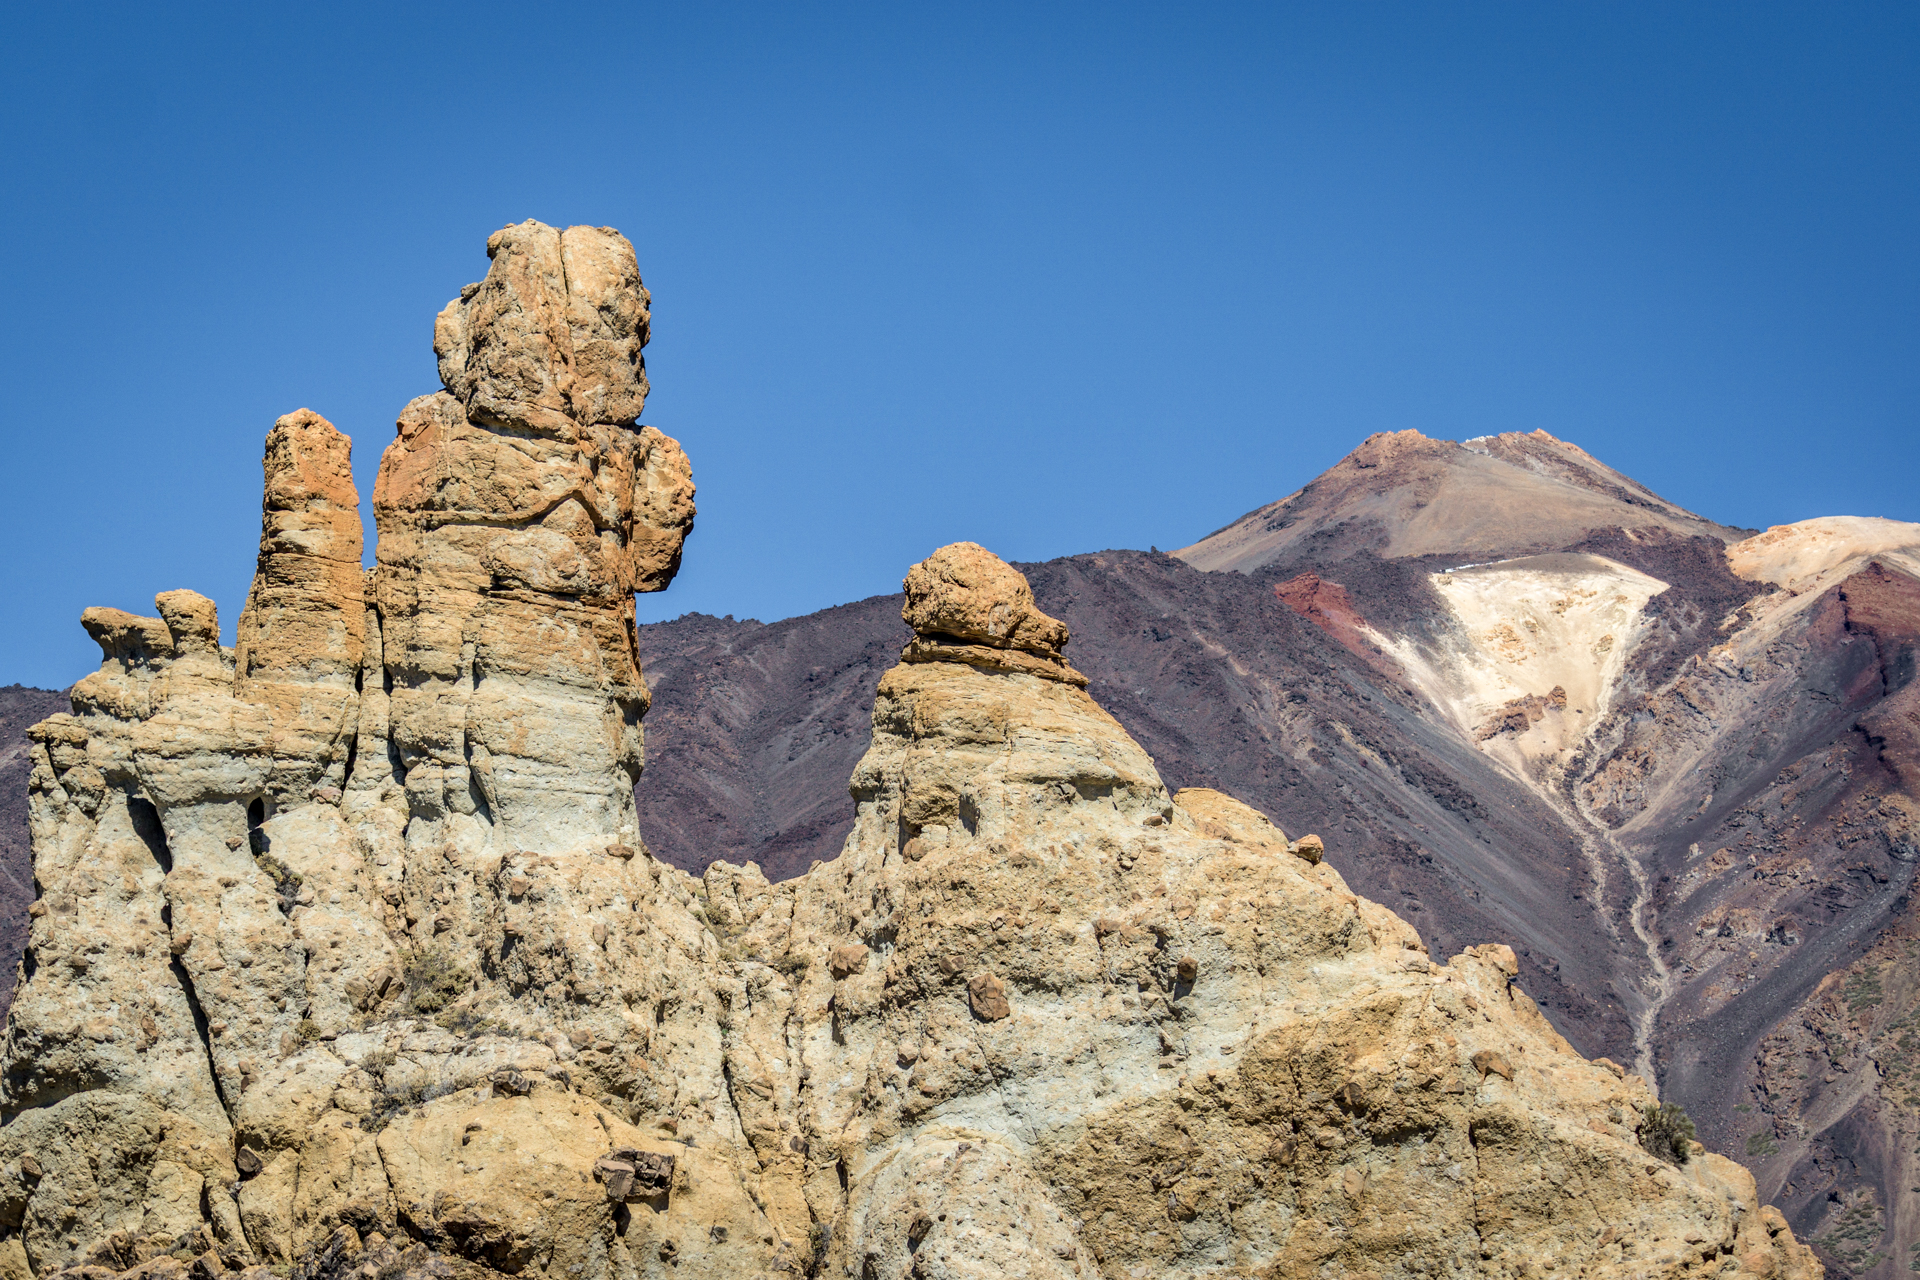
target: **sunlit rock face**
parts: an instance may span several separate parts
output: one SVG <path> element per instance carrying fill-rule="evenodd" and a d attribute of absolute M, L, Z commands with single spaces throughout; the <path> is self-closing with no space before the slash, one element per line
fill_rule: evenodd
<path fill-rule="evenodd" d="M 635 426 L 648 389 L 639 350 L 647 338 L 647 300 L 629 243 L 611 230 L 526 223 L 489 239 L 490 273 L 441 312 L 434 342 L 446 391 L 409 403 L 382 462 L 373 498 L 379 538 L 370 595 L 378 619 L 387 743 L 414 822 L 439 838 L 545 852 L 602 836 L 637 844 L 630 796 L 641 767 L 646 690 L 634 645 L 632 593 L 661 590 L 672 580 L 693 515 L 693 487 L 685 454 L 655 429 Z"/>
<path fill-rule="evenodd" d="M 975 543 L 942 548 L 906 575 L 906 649 L 877 689 L 871 746 L 850 780 L 858 815 L 840 857 L 775 886 L 754 866 L 714 862 L 699 881 L 652 859 L 634 829 L 647 690 L 635 652 L 632 592 L 666 587 L 694 517 L 689 465 L 676 442 L 642 425 L 647 304 L 630 245 L 611 230 L 521 224 L 494 235 L 489 274 L 441 313 L 434 340 L 445 390 L 409 403 L 375 481 L 376 566 L 363 574 L 347 439 L 307 410 L 279 420 L 267 438 L 261 557 L 233 650 L 222 649 L 213 602 L 188 591 L 162 592 L 156 618 L 89 610 L 104 662 L 33 735 L 32 817 L 38 898 L 0 1079 L 0 1276 L 13 1280 L 82 1265 L 148 1279 L 296 1265 L 303 1277 L 501 1275 L 548 1277 L 1416 1275 L 1818 1275 L 1818 1268 L 1736 1165 L 1681 1142 L 1652 1150 L 1644 1080 L 1574 1052 L 1516 986 L 1513 952 L 1486 944 L 1439 964 L 1397 916 L 1351 892 L 1313 835 L 1292 840 L 1264 815 L 1215 790 L 1168 791 L 1149 755 L 1095 700 L 1023 576 Z"/>

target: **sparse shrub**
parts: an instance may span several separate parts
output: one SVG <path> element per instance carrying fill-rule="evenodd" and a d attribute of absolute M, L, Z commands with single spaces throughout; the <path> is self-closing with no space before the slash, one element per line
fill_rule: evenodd
<path fill-rule="evenodd" d="M 1850 1012 L 1859 1013 L 1865 1009 L 1877 1006 L 1883 1002 L 1884 996 L 1879 971 L 1875 969 L 1857 973 L 1847 980 L 1843 988 L 1843 995 L 1847 1001 Z"/>
<path fill-rule="evenodd" d="M 301 1019 L 295 1026 L 295 1035 L 303 1042 L 311 1042 L 320 1039 L 322 1035 L 322 1029 L 319 1023 L 309 1018 Z"/>
<path fill-rule="evenodd" d="M 411 1087 L 387 1087 L 375 1096 L 368 1112 L 361 1120 L 361 1130 L 370 1133 L 377 1133 L 384 1129 L 396 1114 L 420 1101 L 424 1091 L 417 1086 Z"/>
<path fill-rule="evenodd" d="M 811 959 L 805 955 L 796 953 L 790 953 L 777 959 L 772 966 L 778 972 L 791 978 L 796 977 L 805 972 L 811 967 Z"/>
<path fill-rule="evenodd" d="M 445 1080 L 431 1085 L 389 1086 L 376 1095 L 367 1115 L 361 1120 L 361 1129 L 371 1133 L 379 1132 L 401 1113 L 457 1091 L 458 1086 Z"/>
<path fill-rule="evenodd" d="M 1746 1141 L 1746 1154 L 1752 1157 L 1767 1157 L 1778 1153 L 1779 1148 L 1773 1141 L 1770 1131 L 1763 1129 L 1751 1134 Z"/>
<path fill-rule="evenodd" d="M 413 949 L 404 955 L 402 975 L 409 1010 L 415 1013 L 429 1015 L 439 1012 L 468 989 L 469 978 L 455 963 L 452 957 L 442 946 L 430 945 Z"/>
<path fill-rule="evenodd" d="M 1691 1156 L 1691 1147 L 1696 1138 L 1695 1126 L 1684 1110 L 1675 1103 L 1648 1104 L 1642 1111 L 1639 1139 L 1643 1148 L 1650 1153 L 1677 1166 L 1685 1164 Z"/>
<path fill-rule="evenodd" d="M 484 1015 L 470 1007 L 444 1011 L 433 1019 L 440 1027 L 462 1037 L 511 1034 L 512 1029 L 504 1022 L 496 1018 Z"/>

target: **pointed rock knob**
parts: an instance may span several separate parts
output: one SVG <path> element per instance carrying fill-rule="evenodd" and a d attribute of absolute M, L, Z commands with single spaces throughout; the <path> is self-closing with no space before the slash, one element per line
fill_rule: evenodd
<path fill-rule="evenodd" d="M 1055 658 L 1069 639 L 1066 626 L 1038 610 L 1026 578 L 987 549 L 968 541 L 945 546 L 909 570 L 903 583 L 907 598 L 901 616 L 921 636 L 939 635 L 995 648 L 1016 649 Z"/>

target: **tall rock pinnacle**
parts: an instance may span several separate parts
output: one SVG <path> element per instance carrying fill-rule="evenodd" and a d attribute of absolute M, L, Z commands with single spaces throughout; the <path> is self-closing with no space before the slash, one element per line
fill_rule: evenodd
<path fill-rule="evenodd" d="M 260 553 L 254 582 L 238 624 L 234 677 L 234 696 L 267 707 L 276 726 L 275 769 L 268 786 L 277 807 L 302 799 L 316 785 L 342 786 L 355 734 L 366 631 L 359 496 L 352 478 L 349 439 L 317 414 L 305 409 L 279 419 L 268 434 L 263 462 L 265 482 Z"/>
<path fill-rule="evenodd" d="M 674 575 L 695 514 L 689 464 L 678 444 L 654 429 L 633 427 L 647 394 L 640 349 L 647 339 L 648 302 L 629 243 L 612 230 L 576 227 L 560 232 L 532 221 L 494 233 L 489 274 L 441 312 L 434 337 L 445 391 L 410 402 L 382 459 L 373 499 L 379 541 L 372 590 L 384 677 L 386 740 L 415 818 L 461 840 L 495 827 L 504 844 L 542 851 L 596 838 L 638 843 L 630 796 L 642 764 L 641 718 L 649 700 L 635 648 L 632 593 L 663 590 Z"/>

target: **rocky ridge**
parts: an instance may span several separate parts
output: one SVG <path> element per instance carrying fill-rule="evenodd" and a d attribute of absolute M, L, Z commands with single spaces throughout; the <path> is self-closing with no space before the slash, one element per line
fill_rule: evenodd
<path fill-rule="evenodd" d="M 692 519 L 692 481 L 677 444 L 640 425 L 647 301 L 628 244 L 613 231 L 525 223 L 490 239 L 491 270 L 442 314 L 434 341 L 446 390 L 408 404 L 375 486 L 376 568 L 362 576 L 345 437 L 303 410 L 269 433 L 260 566 L 231 652 L 204 597 L 165 591 L 156 618 L 89 610 L 103 663 L 31 737 L 36 906 L 0 1076 L 0 1274 L 198 1275 L 279 1264 L 304 1275 L 858 1275 L 1537 1274 L 1544 1262 L 1590 1274 L 1814 1276 L 1820 1269 L 1736 1164 L 1681 1141 L 1655 1141 L 1651 1089 L 1620 1066 L 1581 1059 L 1518 988 L 1514 953 L 1489 944 L 1436 964 L 1412 927 L 1350 890 L 1318 849 L 1217 790 L 1168 791 L 1152 761 L 1061 656 L 1068 637 L 1015 571 L 971 543 L 944 549 L 908 574 L 902 659 L 879 679 L 844 852 L 786 884 L 723 861 L 695 880 L 642 848 L 632 798 L 649 695 L 638 661 L 630 592 L 665 587 Z"/>

